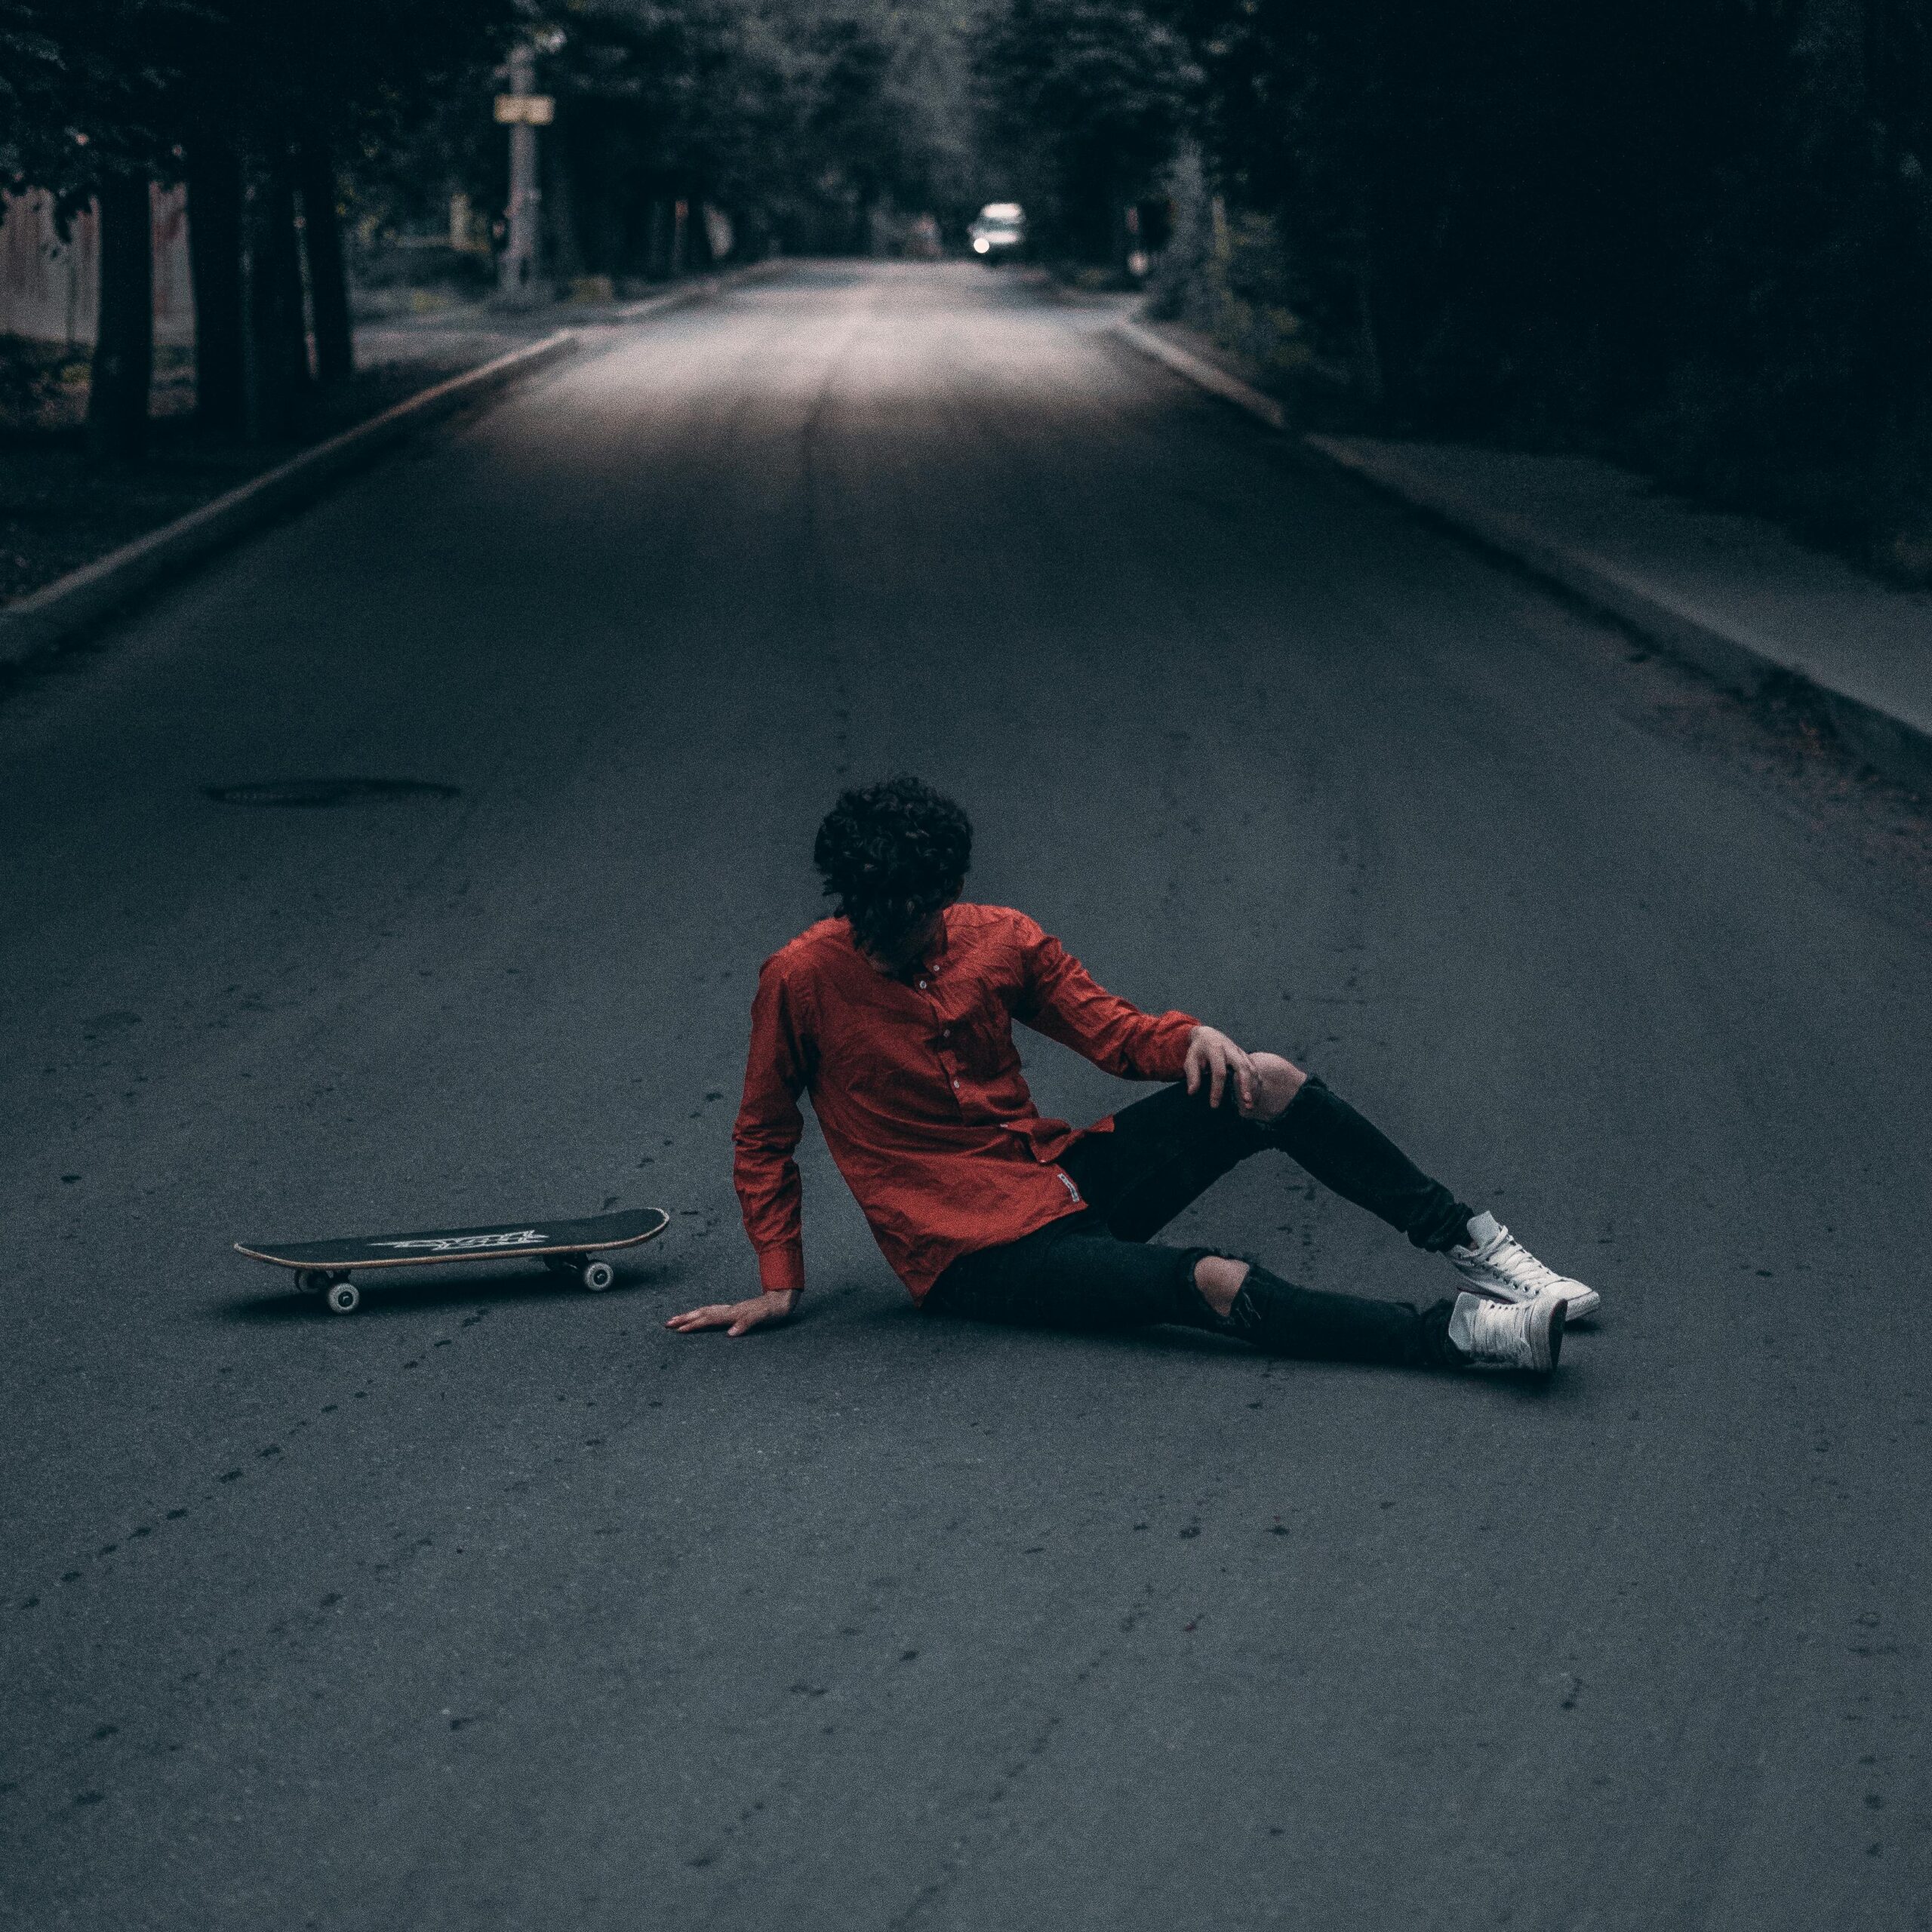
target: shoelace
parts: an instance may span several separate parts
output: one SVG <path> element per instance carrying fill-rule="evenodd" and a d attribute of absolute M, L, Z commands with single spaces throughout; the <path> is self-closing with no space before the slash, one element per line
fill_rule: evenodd
<path fill-rule="evenodd" d="M 1472 1356 L 1475 1361 L 1513 1364 L 1523 1358 L 1524 1346 L 1524 1309 L 1519 1306 L 1486 1303 L 1475 1312 L 1470 1332 Z"/>
<path fill-rule="evenodd" d="M 1539 1260 L 1504 1229 L 1500 1230 L 1494 1251 L 1481 1258 L 1481 1266 L 1526 1293 L 1534 1296 L 1553 1289 L 1565 1279 Z"/>

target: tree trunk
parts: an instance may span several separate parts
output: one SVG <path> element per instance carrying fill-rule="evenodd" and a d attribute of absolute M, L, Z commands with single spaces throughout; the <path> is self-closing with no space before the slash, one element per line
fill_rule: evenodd
<path fill-rule="evenodd" d="M 187 164 L 189 243 L 194 303 L 197 420 L 205 432 L 224 438 L 240 435 L 245 423 L 247 392 L 242 251 L 242 176 L 238 158 L 226 144 L 213 140 L 191 147 Z"/>
<path fill-rule="evenodd" d="M 300 177 L 310 300 L 314 315 L 317 377 L 325 384 L 344 380 L 353 371 L 352 331 L 349 301 L 346 261 L 339 217 L 336 172 L 325 137 L 315 133 L 303 140 L 300 152 Z"/>
<path fill-rule="evenodd" d="M 565 283 L 574 281 L 586 273 L 577 220 L 572 157 L 555 137 L 542 139 L 538 147 L 544 220 L 534 274 Z"/>
<path fill-rule="evenodd" d="M 654 196 L 649 204 L 646 275 L 653 281 L 668 279 L 670 273 L 670 246 L 669 238 L 669 205 L 662 198 Z"/>
<path fill-rule="evenodd" d="M 1367 245 L 1364 243 L 1355 272 L 1358 324 L 1353 360 L 1357 392 L 1371 411 L 1379 414 L 1388 400 L 1387 371 L 1373 268 Z"/>
<path fill-rule="evenodd" d="M 99 307 L 86 426 L 87 455 L 94 463 L 137 460 L 145 452 L 153 356 L 152 228 L 149 182 L 143 177 L 116 174 L 104 177 L 97 191 L 99 251 Z"/>
<path fill-rule="evenodd" d="M 272 156 L 248 169 L 243 215 L 248 317 L 246 427 L 250 440 L 262 443 L 293 440 L 301 426 L 309 381 L 308 353 L 290 174 L 281 156 Z"/>

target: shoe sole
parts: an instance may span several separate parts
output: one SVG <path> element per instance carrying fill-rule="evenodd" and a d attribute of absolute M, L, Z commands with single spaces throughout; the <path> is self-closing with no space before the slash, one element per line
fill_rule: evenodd
<path fill-rule="evenodd" d="M 1552 1310 L 1546 1334 L 1547 1362 L 1540 1372 L 1546 1375 L 1554 1374 L 1560 1359 L 1563 1340 L 1567 1325 L 1569 1304 L 1564 1300 L 1558 1300 Z"/>
<path fill-rule="evenodd" d="M 1572 1322 L 1592 1318 L 1601 1307 L 1601 1297 L 1596 1291 L 1579 1285 L 1581 1291 L 1563 1297 L 1568 1311 L 1568 1320 Z M 1515 1297 L 1489 1284 L 1479 1284 L 1465 1277 L 1468 1291 L 1505 1306 L 1521 1306 L 1525 1300 L 1540 1300 L 1546 1297 Z"/>

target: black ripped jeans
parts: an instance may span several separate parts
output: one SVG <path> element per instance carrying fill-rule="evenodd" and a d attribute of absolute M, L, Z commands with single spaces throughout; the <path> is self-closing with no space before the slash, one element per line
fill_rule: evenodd
<path fill-rule="evenodd" d="M 1429 1366 L 1451 1366 L 1459 1359 L 1446 1337 L 1452 1299 L 1420 1311 L 1414 1305 L 1300 1288 L 1254 1263 L 1228 1317 L 1215 1315 L 1193 1283 L 1198 1261 L 1219 1249 L 1161 1245 L 1151 1238 L 1241 1160 L 1269 1150 L 1285 1152 L 1316 1180 L 1404 1233 L 1415 1246 L 1438 1252 L 1466 1241 L 1470 1211 L 1313 1076 L 1278 1117 L 1264 1126 L 1241 1118 L 1229 1093 L 1218 1109 L 1177 1084 L 1121 1111 L 1112 1132 L 1090 1134 L 1070 1148 L 1059 1163 L 1078 1185 L 1088 1207 L 1015 1241 L 961 1257 L 944 1272 L 924 1300 L 929 1313 L 1014 1324 L 1097 1331 L 1173 1322 L 1238 1337 L 1273 1355 Z"/>

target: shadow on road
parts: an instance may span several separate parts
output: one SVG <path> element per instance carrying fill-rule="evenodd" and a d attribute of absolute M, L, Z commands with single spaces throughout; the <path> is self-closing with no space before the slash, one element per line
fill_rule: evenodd
<path fill-rule="evenodd" d="M 1392 1371 L 1379 1364 L 1265 1357 L 1236 1339 L 1175 1325 L 1079 1332 L 924 1315 L 909 1303 L 880 1300 L 857 1309 L 844 1318 L 843 1325 L 870 1333 L 875 1346 L 917 1337 L 941 1343 L 949 1355 L 988 1350 L 1011 1343 L 1069 1355 L 1092 1354 L 1098 1371 L 1101 1362 L 1127 1358 L 1225 1358 L 1234 1377 L 1243 1364 L 1271 1379 L 1291 1377 L 1303 1383 L 1365 1377 L 1380 1383 Z M 1427 1380 L 1454 1380 L 1500 1394 L 1510 1401 L 1547 1401 L 1565 1390 L 1580 1361 L 1566 1351 L 1561 1374 L 1546 1381 L 1515 1375 L 1417 1374 Z M 1577 1399 L 1589 1386 L 1586 1374 L 1576 1376 Z M 1247 1387 L 1244 1379 L 1230 1386 Z"/>
<path fill-rule="evenodd" d="M 681 1257 L 648 1266 L 619 1267 L 617 1280 L 611 1288 L 593 1297 L 573 1283 L 537 1269 L 484 1276 L 439 1269 L 417 1270 L 417 1277 L 389 1282 L 362 1278 L 363 1300 L 353 1318 L 427 1311 L 445 1312 L 457 1304 L 485 1307 L 546 1300 L 622 1300 L 638 1292 L 675 1285 L 687 1272 Z M 211 1311 L 215 1320 L 247 1324 L 277 1324 L 293 1321 L 331 1321 L 321 1300 L 292 1289 L 271 1291 L 226 1301 Z"/>

